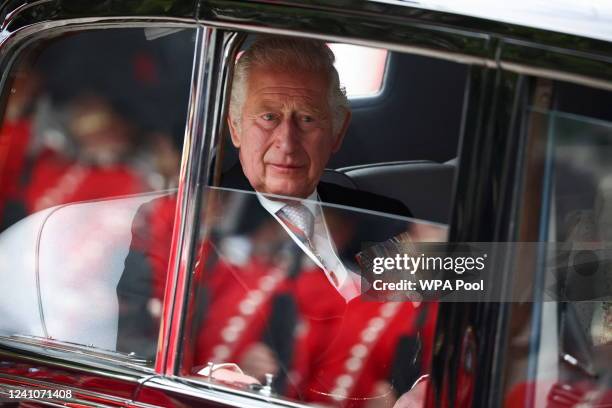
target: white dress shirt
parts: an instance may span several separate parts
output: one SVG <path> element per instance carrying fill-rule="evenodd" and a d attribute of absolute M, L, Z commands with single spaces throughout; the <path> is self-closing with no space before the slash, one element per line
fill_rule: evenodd
<path fill-rule="evenodd" d="M 314 216 L 314 226 L 311 240 L 313 248 L 317 254 L 316 256 L 309 246 L 304 244 L 277 215 L 277 212 L 281 210 L 286 204 L 285 202 L 273 200 L 257 192 L 257 197 L 260 203 L 281 225 L 293 240 L 308 257 L 312 262 L 323 270 L 330 284 L 348 301 L 360 295 L 359 284 L 360 279 L 358 275 L 346 268 L 337 255 L 337 251 L 330 236 L 323 214 L 316 189 L 310 196 L 302 200 L 297 200 L 309 210 Z M 336 285 L 332 276 L 332 272 L 337 280 L 338 284 Z"/>

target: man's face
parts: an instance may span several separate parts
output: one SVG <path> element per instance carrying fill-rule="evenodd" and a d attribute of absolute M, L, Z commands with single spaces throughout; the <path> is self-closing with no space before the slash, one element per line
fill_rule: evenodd
<path fill-rule="evenodd" d="M 289 72 L 262 67 L 253 67 L 249 74 L 247 94 L 239 127 L 234 122 L 234 118 L 229 119 L 232 142 L 239 150 L 240 161 L 245 175 L 254 189 L 259 192 L 304 198 L 313 192 L 332 153 L 339 149 L 350 117 L 348 111 L 343 125 L 339 131 L 333 132 L 332 115 L 328 99 L 328 83 L 324 75 L 310 72 Z"/>

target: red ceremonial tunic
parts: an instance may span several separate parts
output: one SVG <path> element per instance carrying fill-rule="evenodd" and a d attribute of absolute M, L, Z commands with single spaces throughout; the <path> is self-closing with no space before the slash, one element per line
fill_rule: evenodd
<path fill-rule="evenodd" d="M 132 245 L 135 249 L 140 251 L 145 254 L 151 269 L 152 297 L 162 302 L 166 285 L 167 274 L 176 206 L 178 198 L 174 195 L 164 196 L 153 200 L 147 204 L 144 213 L 135 219 L 133 229 L 133 240 Z"/>
<path fill-rule="evenodd" d="M 299 367 L 302 377 L 298 387 L 301 398 L 309 402 L 355 407 L 363 406 L 369 398 L 375 398 L 375 385 L 381 381 L 390 382 L 391 372 L 399 341 L 401 336 L 416 336 L 415 327 L 418 311 L 410 302 L 382 302 L 364 301 L 357 297 L 346 305 L 343 317 L 328 334 L 313 326 L 305 338 L 316 338 L 320 336 L 330 345 L 320 354 L 321 346 L 315 344 L 316 351 L 307 353 L 310 360 L 307 367 Z M 435 322 L 436 305 L 431 303 L 427 319 L 420 332 L 423 362 L 429 362 Z M 312 346 L 313 340 L 307 340 L 301 346 L 307 349 Z M 427 367 L 421 367 L 422 373 L 426 372 Z"/>
<path fill-rule="evenodd" d="M 314 370 L 326 353 L 336 336 L 345 312 L 346 304 L 344 299 L 329 282 L 324 272 L 318 266 L 301 271 L 293 287 L 293 293 L 298 306 L 299 320 L 294 340 L 295 348 L 293 361 L 289 375 L 288 385 L 286 395 L 291 398 L 305 400 L 306 396 L 303 393 L 305 385 L 311 382 L 315 374 Z"/>
<path fill-rule="evenodd" d="M 80 163 L 62 156 L 48 149 L 40 155 L 34 164 L 31 181 L 26 189 L 24 196 L 27 212 L 32 213 L 57 205 L 73 202 L 115 197 L 138 193 L 146 191 L 145 185 L 137 174 L 126 165 L 122 164 L 113 164 L 106 166 L 94 166 Z"/>
<path fill-rule="evenodd" d="M 206 287 L 208 291 L 209 301 L 205 306 L 205 316 L 198 332 L 193 362 L 196 367 L 204 366 L 209 362 L 232 362 L 239 363 L 243 354 L 250 345 L 260 342 L 271 312 L 272 301 L 275 295 L 288 291 L 288 281 L 283 270 L 253 255 L 244 265 L 232 264 L 220 259 L 211 271 L 206 271 Z"/>

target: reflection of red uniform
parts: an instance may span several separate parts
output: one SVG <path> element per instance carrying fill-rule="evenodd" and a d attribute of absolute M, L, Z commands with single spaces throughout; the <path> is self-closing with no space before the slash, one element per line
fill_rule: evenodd
<path fill-rule="evenodd" d="M 133 228 L 133 240 L 132 244 L 133 248 L 145 254 L 149 263 L 151 269 L 149 279 L 151 279 L 152 285 L 151 291 L 152 297 L 161 301 L 163 297 L 166 284 L 167 271 L 169 260 L 173 226 L 177 200 L 175 195 L 170 195 L 157 198 L 144 206 L 139 216 L 135 218 Z"/>
<path fill-rule="evenodd" d="M 262 341 L 263 333 L 271 313 L 272 301 L 277 293 L 286 292 L 288 283 L 284 270 L 252 256 L 246 264 L 239 266 L 220 260 L 208 275 L 207 284 L 209 299 L 205 307 L 206 315 L 197 336 L 194 365 L 205 365 L 209 362 L 239 362 L 242 355 L 250 345 Z"/>
<path fill-rule="evenodd" d="M 52 151 L 47 150 L 40 155 L 33 167 L 31 180 L 25 192 L 25 203 L 28 214 L 57 205 L 73 202 L 114 197 L 138 193 L 145 190 L 144 182 L 127 166 L 122 164 L 114 164 L 106 166 L 93 166 L 69 160 Z"/>
<path fill-rule="evenodd" d="M 346 305 L 343 318 L 337 327 L 331 331 L 331 343 L 320 358 L 311 360 L 311 366 L 299 386 L 301 397 L 310 402 L 331 403 L 354 407 L 362 406 L 368 398 L 376 397 L 374 388 L 378 382 L 385 381 L 391 383 L 393 364 L 398 362 L 398 345 L 402 337 L 411 337 L 416 340 L 418 330 L 422 348 L 421 360 L 425 362 L 429 361 L 435 321 L 435 304 L 429 304 L 424 324 L 417 323 L 420 313 L 410 302 L 398 303 L 389 302 L 385 303 L 366 301 L 356 298 Z M 415 370 L 420 373 L 426 371 L 424 367 L 412 367 L 407 363 L 404 371 Z M 307 336 L 320 336 L 321 332 L 317 330 Z"/>
<path fill-rule="evenodd" d="M 29 119 L 22 119 L 15 122 L 5 122 L 0 130 L 0 220 L 2 219 L 4 207 L 8 200 L 17 198 L 19 187 L 19 181 L 23 172 L 26 157 L 26 153 L 30 139 L 31 131 L 31 123 Z"/>
<path fill-rule="evenodd" d="M 277 307 L 278 295 L 290 296 L 287 286 L 291 283 L 286 277 L 286 272 L 260 257 L 253 255 L 245 262 L 239 265 L 230 261 L 215 248 L 214 238 L 210 238 L 199 244 L 199 253 L 196 257 L 192 287 L 190 315 L 187 319 L 194 331 L 188 335 L 194 339 L 184 351 L 184 361 L 189 373 L 197 372 L 199 366 L 205 366 L 209 361 L 220 362 L 240 362 L 240 358 L 249 345 L 265 341 L 264 337 L 273 307 Z M 119 284 L 118 291 L 122 313 L 120 320 L 120 341 L 138 337 L 153 339 L 158 324 L 143 324 L 147 317 L 156 321 L 159 316 L 152 312 L 150 305 L 162 300 L 166 283 L 176 201 L 176 196 L 167 196 L 154 199 L 141 207 L 133 222 L 131 247 L 126 262 L 126 269 Z M 121 350 L 134 350 L 136 346 L 130 345 L 121 346 Z M 133 333 L 139 323 L 143 327 Z M 287 336 L 287 341 L 292 342 L 291 336 Z"/>
<path fill-rule="evenodd" d="M 307 396 L 302 394 L 304 385 L 310 382 L 315 374 L 316 364 L 320 362 L 320 358 L 324 355 L 335 337 L 345 311 L 346 302 L 329 282 L 323 271 L 318 268 L 314 267 L 300 272 L 294 286 L 294 295 L 298 306 L 299 322 L 295 335 L 295 350 L 288 383 L 287 395 L 292 398 L 305 400 Z"/>

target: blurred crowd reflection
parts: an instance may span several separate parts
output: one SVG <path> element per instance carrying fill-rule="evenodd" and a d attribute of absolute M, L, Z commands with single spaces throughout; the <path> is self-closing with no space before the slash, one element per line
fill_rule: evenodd
<path fill-rule="evenodd" d="M 0 133 L 0 232 L 30 214 L 62 204 L 115 197 L 175 187 L 179 167 L 188 96 L 193 43 L 191 39 L 193 33 L 188 30 L 150 41 L 142 29 L 112 31 L 103 35 L 94 31 L 54 39 L 30 51 L 15 63 L 9 76 L 10 92 L 3 95 L 5 104 Z"/>
<path fill-rule="evenodd" d="M 437 305 L 433 303 L 391 302 L 368 301 L 358 297 L 347 300 L 334 286 L 323 271 L 310 260 L 285 232 L 277 221 L 268 216 L 253 193 L 210 187 L 207 191 L 207 205 L 201 216 L 206 220 L 192 277 L 183 355 L 183 375 L 197 376 L 209 363 L 235 363 L 248 375 L 266 384 L 266 374 L 272 374 L 274 393 L 298 400 L 338 406 L 367 407 L 391 407 L 398 397 L 409 389 L 416 379 L 428 370 Z M 148 359 L 154 356 L 166 275 L 171 233 L 167 210 L 175 205 L 172 196 L 150 201 L 138 211 L 133 230 L 132 246 L 118 290 L 122 313 L 119 324 L 118 348 L 125 352 L 149 350 Z M 409 229 L 418 234 L 422 232 L 418 225 L 400 219 L 362 212 L 324 207 L 329 233 L 344 265 L 355 273 L 353 277 L 359 285 L 359 269 L 354 255 L 365 232 L 373 239 Z M 445 237 L 446 230 L 438 227 L 437 239 Z"/>

